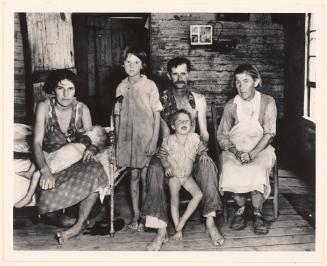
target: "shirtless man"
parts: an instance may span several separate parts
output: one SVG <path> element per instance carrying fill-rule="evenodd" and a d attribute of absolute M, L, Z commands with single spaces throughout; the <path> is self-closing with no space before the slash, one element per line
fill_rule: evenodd
<path fill-rule="evenodd" d="M 163 137 L 170 135 L 169 122 L 170 115 L 178 110 L 183 109 L 187 110 L 191 114 L 192 120 L 192 132 L 198 129 L 201 140 L 207 144 L 209 139 L 209 134 L 207 130 L 206 109 L 206 102 L 204 96 L 197 93 L 191 92 L 188 85 L 189 73 L 191 69 L 189 59 L 178 57 L 169 61 L 167 65 L 168 74 L 172 87 L 162 92 L 160 99 L 164 109 L 161 113 L 161 132 Z M 146 199 L 143 208 L 143 214 L 146 218 L 146 226 L 152 228 L 158 229 L 156 236 L 147 248 L 149 251 L 157 251 L 161 249 L 162 244 L 168 240 L 167 227 L 168 222 L 167 205 L 164 189 L 164 169 L 159 158 L 167 156 L 163 150 L 151 160 L 148 170 L 147 177 L 147 184 Z M 215 224 L 214 219 L 216 212 L 222 212 L 222 205 L 218 190 L 217 170 L 212 160 L 204 164 L 197 158 L 194 164 L 193 175 L 203 194 L 203 216 L 206 217 L 206 227 L 213 245 L 218 246 L 224 244 L 224 239 Z"/>

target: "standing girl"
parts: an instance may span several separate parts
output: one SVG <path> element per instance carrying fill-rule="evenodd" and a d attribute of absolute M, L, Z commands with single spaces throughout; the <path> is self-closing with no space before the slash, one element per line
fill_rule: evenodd
<path fill-rule="evenodd" d="M 129 48 L 126 52 L 124 58 L 124 68 L 128 77 L 121 82 L 118 86 L 116 92 L 117 103 L 115 107 L 115 119 L 118 139 L 117 146 L 117 161 L 119 166 L 131 168 L 131 176 L 130 183 L 133 213 L 133 217 L 131 222 L 127 227 L 133 231 L 142 231 L 144 227 L 144 219 L 140 217 L 139 198 L 139 184 L 140 178 L 142 183 L 142 204 L 145 199 L 145 184 L 147 169 L 149 163 L 156 150 L 160 124 L 160 112 L 163 108 L 160 102 L 158 90 L 154 82 L 141 73 L 146 68 L 146 53 L 136 48 Z"/>

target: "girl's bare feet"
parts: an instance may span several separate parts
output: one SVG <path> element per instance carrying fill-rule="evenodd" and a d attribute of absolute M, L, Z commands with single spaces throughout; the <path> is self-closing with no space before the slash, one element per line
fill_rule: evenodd
<path fill-rule="evenodd" d="M 147 250 L 150 251 L 159 251 L 164 243 L 168 242 L 169 240 L 169 238 L 166 227 L 164 228 L 159 228 L 157 233 L 155 237 L 152 241 L 147 247 Z"/>
<path fill-rule="evenodd" d="M 182 240 L 183 234 L 182 236 L 182 231 L 177 231 L 173 237 L 172 236 L 173 240 Z"/>
<path fill-rule="evenodd" d="M 133 232 L 138 231 L 139 225 L 138 221 L 139 219 L 139 218 L 134 216 L 131 222 L 130 223 L 126 225 L 125 230 Z"/>
<path fill-rule="evenodd" d="M 139 219 L 137 231 L 142 232 L 144 231 L 145 227 L 145 222 L 144 218 L 140 217 L 142 218 Z"/>

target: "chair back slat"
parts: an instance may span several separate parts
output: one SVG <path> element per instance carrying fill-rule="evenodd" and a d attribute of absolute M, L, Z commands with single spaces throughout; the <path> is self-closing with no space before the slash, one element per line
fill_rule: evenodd
<path fill-rule="evenodd" d="M 217 132 L 222 115 L 223 111 L 223 107 L 219 106 L 217 106 L 215 102 L 212 102 L 211 105 L 212 122 L 213 126 L 212 125 L 213 130 L 212 135 L 214 139 L 214 150 L 217 166 L 219 166 L 219 161 L 220 147 L 217 140 Z"/>

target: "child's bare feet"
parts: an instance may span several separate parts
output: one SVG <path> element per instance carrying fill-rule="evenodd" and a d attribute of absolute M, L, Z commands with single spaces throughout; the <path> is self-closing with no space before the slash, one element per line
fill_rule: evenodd
<path fill-rule="evenodd" d="M 134 216 L 132 220 L 129 224 L 127 224 L 125 228 L 128 232 L 129 231 L 133 232 L 138 231 L 139 226 L 138 219 L 139 221 L 138 217 L 136 217 Z"/>
<path fill-rule="evenodd" d="M 144 218 L 140 217 L 142 218 L 139 219 L 137 231 L 142 232 L 144 231 L 145 227 L 145 222 Z"/>
<path fill-rule="evenodd" d="M 176 232 L 182 231 L 183 227 L 184 229 L 185 221 L 180 220 L 177 226 L 176 227 Z"/>
<path fill-rule="evenodd" d="M 33 174 L 34 173 L 36 169 L 34 164 L 32 163 L 27 171 L 22 171 L 17 173 L 17 175 L 19 175 L 28 178 L 26 179 L 31 179 Z"/>
<path fill-rule="evenodd" d="M 182 231 L 177 231 L 173 237 L 171 237 L 175 240 L 182 240 L 183 234 L 182 236 Z"/>
<path fill-rule="evenodd" d="M 30 202 L 31 204 L 32 198 L 30 197 L 24 197 L 24 198 L 15 203 L 14 206 L 16 208 L 21 208 L 29 204 Z"/>

